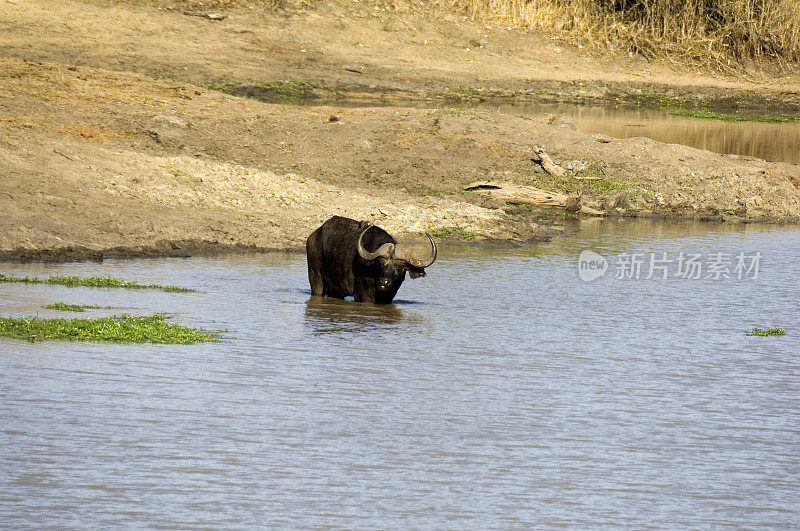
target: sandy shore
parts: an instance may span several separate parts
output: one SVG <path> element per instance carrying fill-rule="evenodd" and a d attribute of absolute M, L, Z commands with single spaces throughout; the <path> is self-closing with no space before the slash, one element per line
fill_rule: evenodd
<path fill-rule="evenodd" d="M 639 138 L 621 140 L 585 134 L 567 120 L 523 118 L 469 110 L 280 105 L 229 95 L 254 86 L 274 97 L 361 97 L 468 100 L 497 96 L 518 101 L 682 99 L 688 103 L 732 103 L 797 111 L 800 78 L 751 77 L 733 78 L 677 72 L 632 58 L 600 58 L 533 34 L 472 23 L 453 16 L 435 19 L 428 12 L 386 12 L 364 4 L 338 3 L 291 13 L 264 13 L 240 9 L 219 22 L 139 3 L 0 0 L 0 210 L 0 257 L 8 259 L 55 259 L 182 254 L 232 249 L 299 249 L 314 228 L 333 213 L 372 221 L 397 234 L 413 238 L 430 229 L 457 239 L 522 241 L 546 239 L 562 232 L 564 219 L 581 218 L 578 208 L 611 216 L 748 221 L 796 222 L 800 217 L 800 166 L 708 152 Z M 570 195 L 569 208 L 524 207 L 463 190 L 467 183 L 490 180 Z M 580 169 L 556 178 L 531 159 L 534 146 L 543 146 L 556 163 Z"/>

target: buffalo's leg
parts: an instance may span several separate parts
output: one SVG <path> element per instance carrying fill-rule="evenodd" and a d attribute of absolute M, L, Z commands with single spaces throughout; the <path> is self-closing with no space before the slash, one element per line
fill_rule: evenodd
<path fill-rule="evenodd" d="M 322 242 L 320 240 L 319 230 L 312 233 L 307 240 L 306 249 L 307 247 L 307 260 L 309 281 L 312 295 L 321 297 L 324 293 L 323 268 L 322 263 Z"/>

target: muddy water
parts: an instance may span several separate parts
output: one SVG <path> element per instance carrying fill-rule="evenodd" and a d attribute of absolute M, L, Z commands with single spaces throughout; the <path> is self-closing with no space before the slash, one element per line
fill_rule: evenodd
<path fill-rule="evenodd" d="M 568 105 L 493 105 L 486 108 L 516 115 L 539 116 L 546 114 L 564 115 L 575 121 L 581 131 L 588 133 L 605 134 L 615 138 L 646 137 L 662 142 L 680 144 L 716 152 L 755 157 L 770 161 L 800 164 L 800 122 L 780 124 L 753 122 L 727 122 L 675 116 L 671 111 L 633 108 Z"/>
<path fill-rule="evenodd" d="M 1 265 L 5 274 L 109 274 L 142 282 L 186 285 L 202 290 L 195 295 L 43 286 L 0 285 L 0 315 L 57 315 L 40 307 L 52 301 L 113 306 L 127 313 L 169 312 L 177 322 L 232 330 L 222 344 L 179 346 L 28 343 L 0 338 L 0 527 L 213 527 L 482 528 L 543 526 L 792 527 L 800 520 L 800 336 L 797 327 L 800 230 L 757 226 L 639 223 L 590 225 L 576 237 L 542 245 L 503 249 L 443 247 L 427 278 L 405 281 L 397 305 L 382 307 L 309 297 L 303 256 L 278 254 L 52 265 Z M 760 258 L 758 267 L 738 277 L 732 257 L 727 278 L 684 278 L 674 263 L 647 278 L 649 262 L 635 275 L 625 264 L 627 255 L 648 259 L 652 252 L 660 261 L 698 254 L 706 267 L 717 254 Z M 606 273 L 591 281 L 580 280 L 579 254 L 589 248 L 606 261 Z M 783 337 L 748 337 L 743 332 L 754 325 L 785 327 Z"/>

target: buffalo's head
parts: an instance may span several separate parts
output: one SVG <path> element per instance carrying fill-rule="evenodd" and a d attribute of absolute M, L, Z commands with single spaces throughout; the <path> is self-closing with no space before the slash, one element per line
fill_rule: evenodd
<path fill-rule="evenodd" d="M 431 236 L 427 234 L 432 250 L 430 259 L 425 261 L 415 258 L 409 250 L 400 244 L 390 243 L 385 243 L 373 252 L 366 251 L 362 241 L 366 232 L 370 230 L 371 226 L 361 232 L 358 242 L 358 252 L 362 259 L 373 264 L 373 270 L 377 275 L 375 288 L 377 298 L 382 294 L 390 299 L 394 297 L 405 277 L 406 270 L 413 279 L 426 275 L 425 268 L 433 264 L 437 256 L 437 250 L 436 245 Z"/>

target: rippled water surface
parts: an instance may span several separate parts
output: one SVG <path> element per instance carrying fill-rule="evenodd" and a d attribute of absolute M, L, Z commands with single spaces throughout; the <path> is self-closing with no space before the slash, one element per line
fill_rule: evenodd
<path fill-rule="evenodd" d="M 800 230 L 751 226 L 603 222 L 550 244 L 501 249 L 441 247 L 439 259 L 426 278 L 405 281 L 395 305 L 382 307 L 309 297 L 304 256 L 282 254 L 64 264 L 0 264 L 4 274 L 47 276 L 51 274 L 112 275 L 139 282 L 186 285 L 201 290 L 193 294 L 0 284 L 0 315 L 74 316 L 41 308 L 54 301 L 115 307 L 86 314 L 169 312 L 175 322 L 230 331 L 224 343 L 186 346 L 24 342 L 0 338 L 0 527 L 210 527 L 485 528 L 538 526 L 793 527 L 800 521 L 800 349 L 798 322 Z M 729 278 L 681 278 L 675 262 L 647 279 L 650 256 L 677 260 L 679 253 L 700 255 L 705 265 L 718 253 L 731 256 Z M 591 248 L 608 261 L 607 274 L 589 283 L 578 278 L 578 255 Z M 761 252 L 758 270 L 737 278 L 734 256 Z M 783 337 L 750 337 L 743 332 L 754 325 L 785 327 Z M 644 258 L 639 278 L 623 266 L 626 255 Z"/>

